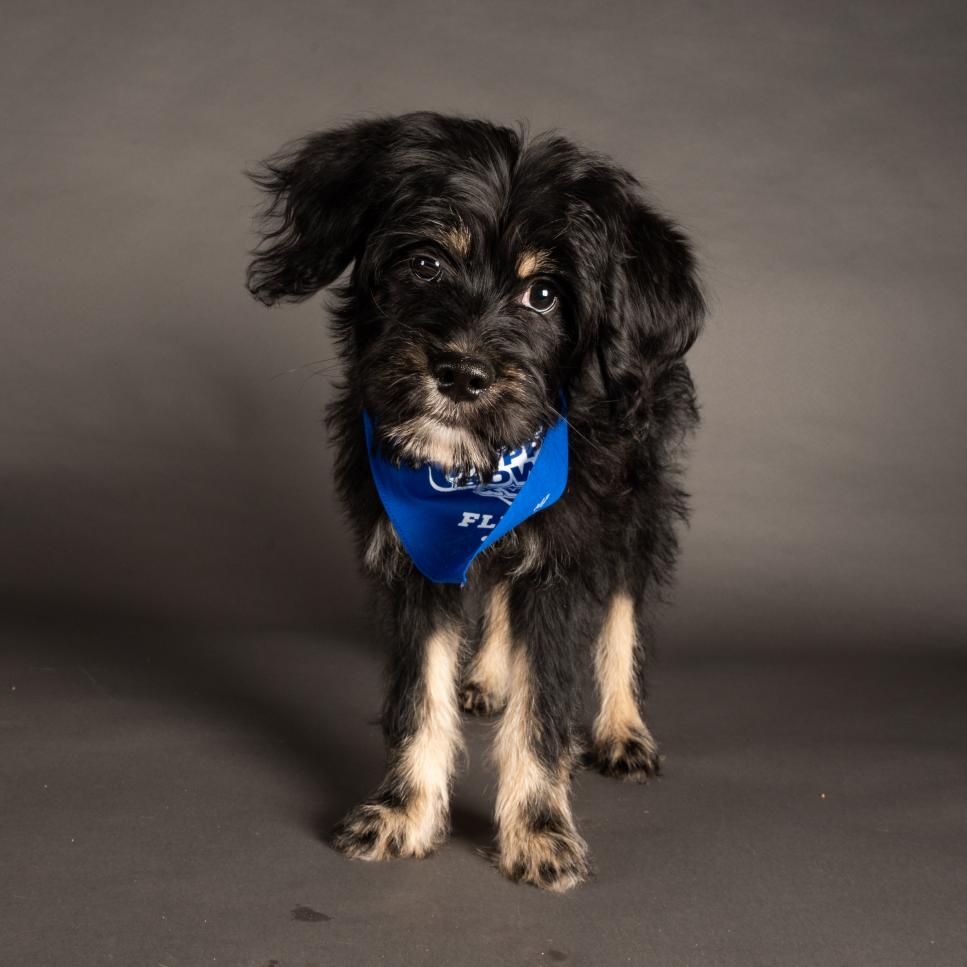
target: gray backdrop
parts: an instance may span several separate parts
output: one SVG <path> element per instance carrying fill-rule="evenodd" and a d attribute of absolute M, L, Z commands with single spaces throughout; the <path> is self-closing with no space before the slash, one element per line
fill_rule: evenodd
<path fill-rule="evenodd" d="M 965 648 L 965 304 L 967 300 L 967 33 L 963 3 L 542 3 L 210 2 L 5 2 L 2 27 L 3 342 L 0 357 L 0 596 L 9 627 L 60 627 L 91 635 L 101 627 L 310 631 L 320 650 L 327 636 L 361 641 L 362 592 L 330 485 L 330 459 L 319 422 L 333 371 L 322 299 L 268 312 L 246 295 L 243 274 L 257 197 L 242 171 L 293 137 L 365 114 L 434 109 L 557 128 L 613 156 L 638 175 L 698 243 L 712 298 L 711 323 L 690 357 L 704 410 L 687 478 L 695 501 L 674 605 L 662 625 L 663 654 L 787 656 L 803 674 L 836 681 L 843 666 L 822 664 L 842 651 L 915 656 L 946 681 L 963 681 L 963 664 L 945 665 Z M 683 691 L 682 715 L 695 714 L 713 691 L 743 689 L 730 678 Z M 666 954 L 660 963 L 724 963 L 714 943 L 693 959 Z M 887 963 L 893 941 L 888 927 L 877 935 L 877 964 Z M 378 775 L 378 739 L 365 733 L 369 774 Z M 768 962 L 742 946 L 729 948 L 738 963 Z M 883 664 L 850 665 L 856 682 Z M 356 677 L 375 687 L 375 658 Z M 950 741 L 950 728 L 931 739 L 934 750 Z M 847 721 L 851 697 L 835 697 Z M 749 703 L 772 691 L 767 677 Z M 360 790 L 335 795 L 340 809 Z M 148 647 L 135 635 L 123 647 Z"/>
<path fill-rule="evenodd" d="M 293 137 L 360 114 L 432 108 L 559 128 L 627 164 L 697 239 L 713 299 L 710 326 L 691 357 L 705 415 L 688 476 L 695 507 L 674 619 L 691 636 L 716 631 L 773 647 L 864 639 L 892 646 L 954 645 L 964 628 L 964 467 L 967 141 L 964 9 L 958 4 L 531 4 L 213 3 L 76 5 L 48 2 L 23 6 L 3 25 L 4 294 L 0 471 L 5 546 L 0 581 L 14 603 L 45 607 L 53 601 L 187 618 L 291 624 L 320 621 L 359 602 L 346 536 L 333 502 L 319 413 L 330 393 L 330 370 L 276 374 L 331 355 L 321 300 L 269 312 L 250 300 L 241 283 L 256 196 L 241 171 Z"/>

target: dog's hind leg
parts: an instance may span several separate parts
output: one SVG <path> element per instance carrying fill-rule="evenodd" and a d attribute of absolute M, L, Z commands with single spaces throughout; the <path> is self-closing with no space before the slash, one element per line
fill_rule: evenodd
<path fill-rule="evenodd" d="M 587 846 L 576 829 L 570 809 L 570 783 L 577 752 L 575 718 L 577 709 L 574 664 L 571 658 L 575 630 L 571 612 L 573 603 L 565 593 L 521 588 L 510 591 L 514 639 L 511 649 L 507 704 L 499 724 L 494 748 L 499 775 L 496 809 L 499 854 L 498 866 L 505 875 L 555 892 L 565 891 L 583 880 L 589 873 Z"/>
<path fill-rule="evenodd" d="M 511 634 L 508 599 L 508 587 L 506 583 L 497 583 L 490 592 L 485 615 L 482 639 L 478 650 L 467 670 L 461 690 L 461 703 L 465 711 L 478 715 L 489 715 L 501 710 L 506 702 L 510 670 Z"/>
<path fill-rule="evenodd" d="M 642 712 L 641 675 L 644 658 L 644 650 L 636 620 L 635 603 L 629 594 L 620 591 L 613 596 L 595 647 L 594 669 L 600 706 L 593 725 L 590 762 L 604 774 L 640 783 L 659 773 L 660 761 L 657 745 L 644 720 Z"/>
<path fill-rule="evenodd" d="M 375 795 L 349 813 L 333 833 L 333 845 L 351 857 L 368 860 L 426 855 L 442 842 L 448 830 L 450 782 L 461 741 L 457 683 L 460 637 L 455 609 L 440 603 L 446 592 L 427 591 L 425 587 L 411 599 L 402 590 L 397 594 L 395 616 L 398 638 L 390 669 L 390 686 L 382 722 L 388 745 L 388 768 L 386 777 Z"/>

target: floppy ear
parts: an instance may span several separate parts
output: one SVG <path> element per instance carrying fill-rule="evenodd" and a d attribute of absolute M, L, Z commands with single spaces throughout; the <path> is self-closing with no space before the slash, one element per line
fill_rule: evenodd
<path fill-rule="evenodd" d="M 249 175 L 269 197 L 262 219 L 262 238 L 247 272 L 247 286 L 250 292 L 267 306 L 282 301 L 301 302 L 336 279 L 361 250 L 381 192 L 381 173 L 387 148 L 397 129 L 399 119 L 381 119 L 356 122 L 327 132 L 315 134 L 288 146 Z"/>
<path fill-rule="evenodd" d="M 618 220 L 618 238 L 606 291 L 606 307 L 599 331 L 598 354 L 606 391 L 623 421 L 635 422 L 641 405 L 647 401 L 647 391 L 653 375 L 667 364 L 683 356 L 700 333 L 705 313 L 705 303 L 698 280 L 694 256 L 686 238 L 670 221 L 655 212 L 636 196 L 626 195 L 624 217 Z"/>

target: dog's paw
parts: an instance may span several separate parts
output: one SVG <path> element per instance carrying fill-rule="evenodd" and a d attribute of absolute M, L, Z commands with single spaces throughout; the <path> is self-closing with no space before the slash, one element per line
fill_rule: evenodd
<path fill-rule="evenodd" d="M 590 875 L 590 868 L 587 845 L 575 831 L 555 831 L 532 832 L 522 837 L 515 837 L 512 845 L 504 844 L 496 859 L 501 872 L 512 880 L 527 883 L 551 892 L 566 892 L 582 882 Z"/>
<path fill-rule="evenodd" d="M 330 841 L 333 847 L 352 858 L 369 861 L 408 857 L 423 857 L 434 851 L 445 836 L 445 823 L 430 824 L 417 821 L 403 809 L 374 802 L 366 802 L 351 810 L 333 831 Z"/>
<path fill-rule="evenodd" d="M 460 700 L 463 711 L 476 716 L 491 716 L 501 711 L 503 704 L 490 692 L 475 682 L 467 682 L 461 687 Z"/>
<path fill-rule="evenodd" d="M 643 783 L 650 779 L 660 775 L 662 758 L 655 741 L 649 732 L 636 731 L 624 737 L 595 741 L 587 758 L 587 763 L 604 775 L 632 782 Z"/>

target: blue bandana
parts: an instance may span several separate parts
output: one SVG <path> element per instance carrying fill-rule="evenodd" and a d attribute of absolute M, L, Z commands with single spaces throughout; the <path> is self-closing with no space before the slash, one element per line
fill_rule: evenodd
<path fill-rule="evenodd" d="M 483 483 L 475 473 L 462 476 L 447 473 L 440 466 L 428 463 L 418 468 L 397 467 L 382 457 L 374 443 L 372 422 L 367 412 L 363 416 L 371 472 L 384 507 L 398 535 L 418 570 L 435 583 L 465 584 L 467 571 L 476 556 L 524 520 L 557 501 L 565 489 L 568 471 L 568 444 L 567 423 L 564 417 L 517 450 L 500 452 L 496 474 Z"/>

